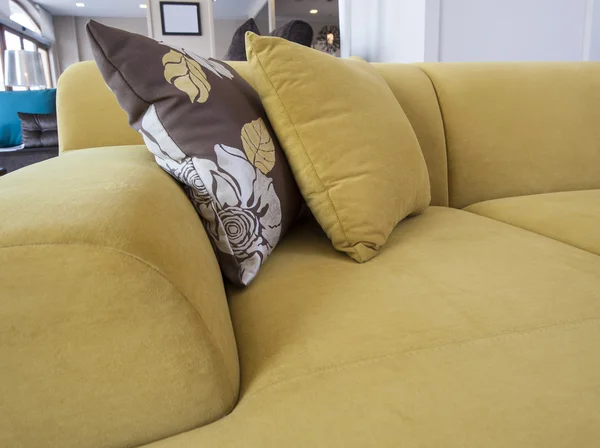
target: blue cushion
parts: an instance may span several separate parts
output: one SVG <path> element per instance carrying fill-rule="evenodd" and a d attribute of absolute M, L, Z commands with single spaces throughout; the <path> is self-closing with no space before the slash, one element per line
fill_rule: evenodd
<path fill-rule="evenodd" d="M 56 113 L 56 89 L 46 89 L 48 90 L 26 91 L 0 92 L 0 147 L 8 147 L 17 146 L 22 143 L 21 124 L 18 116 L 18 112 L 39 114 Z"/>

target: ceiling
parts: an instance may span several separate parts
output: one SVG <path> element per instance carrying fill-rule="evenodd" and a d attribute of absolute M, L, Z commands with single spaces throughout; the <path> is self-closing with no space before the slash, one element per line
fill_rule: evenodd
<path fill-rule="evenodd" d="M 145 17 L 147 11 L 138 7 L 142 2 L 146 4 L 147 0 L 35 0 L 53 15 L 70 15 L 92 17 Z M 278 17 L 295 18 L 309 18 L 317 19 L 338 16 L 338 0 L 276 0 L 276 13 Z M 254 10 L 261 0 L 216 0 L 213 4 L 215 19 L 236 19 L 247 18 L 249 10 Z M 320 12 L 316 16 L 308 13 L 312 9 L 316 9 Z M 78 1 L 85 3 L 85 7 L 81 8 L 74 5 Z"/>
<path fill-rule="evenodd" d="M 33 0 L 53 15 L 85 16 L 88 17 L 138 17 L 142 18 L 146 16 L 146 10 L 139 8 L 140 3 L 146 3 L 146 0 Z M 74 4 L 79 1 L 83 2 L 86 7 L 80 8 Z"/>

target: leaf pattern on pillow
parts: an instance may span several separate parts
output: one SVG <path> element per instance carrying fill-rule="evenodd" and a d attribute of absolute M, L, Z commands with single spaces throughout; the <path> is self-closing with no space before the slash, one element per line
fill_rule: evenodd
<path fill-rule="evenodd" d="M 241 136 L 243 146 L 249 161 L 265 175 L 271 171 L 275 164 L 275 147 L 271 136 L 263 119 L 259 118 L 243 126 Z"/>
<path fill-rule="evenodd" d="M 217 145 L 213 148 L 217 160 L 186 156 L 170 137 L 162 125 L 156 111 L 155 106 L 151 106 L 142 119 L 141 133 L 147 146 L 154 155 L 158 164 L 173 177 L 185 185 L 187 194 L 201 218 L 216 251 L 225 255 L 233 256 L 239 266 L 239 283 L 246 286 L 254 278 L 262 264 L 274 248 L 281 235 L 282 229 L 282 213 L 280 200 L 275 191 L 273 180 L 252 164 L 241 150 L 223 145 Z"/>
<path fill-rule="evenodd" d="M 233 74 L 226 67 L 216 61 L 212 61 L 179 48 L 171 46 L 171 51 L 163 56 L 162 63 L 164 67 L 164 76 L 167 81 L 188 95 L 192 103 L 205 103 L 210 95 L 211 87 L 203 68 L 211 72 L 220 78 L 224 78 L 233 79 Z"/>
<path fill-rule="evenodd" d="M 233 79 L 234 76 L 232 72 L 224 65 L 215 60 L 208 59 L 198 55 L 197 54 L 177 46 L 173 45 L 169 45 L 169 47 L 177 51 L 194 60 L 204 68 L 220 78 Z"/>
<path fill-rule="evenodd" d="M 167 81 L 188 95 L 192 103 L 195 102 L 202 103 L 206 102 L 210 94 L 211 86 L 200 64 L 196 61 L 174 50 L 172 50 L 163 57 L 162 61 L 164 68 L 164 76 Z"/>

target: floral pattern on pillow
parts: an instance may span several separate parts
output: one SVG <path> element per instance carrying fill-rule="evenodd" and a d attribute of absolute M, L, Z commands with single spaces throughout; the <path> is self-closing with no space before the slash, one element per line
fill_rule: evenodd
<path fill-rule="evenodd" d="M 269 121 L 258 94 L 234 69 L 223 62 L 205 58 L 179 47 L 167 45 L 148 38 L 91 21 L 88 25 L 88 33 L 97 64 L 106 82 L 129 117 L 130 125 L 141 134 L 159 166 L 180 183 L 200 218 L 215 251 L 224 276 L 236 285 L 247 285 L 254 279 L 262 265 L 299 214 L 302 200 L 293 175 Z"/>
<path fill-rule="evenodd" d="M 259 168 L 251 163 L 244 152 L 238 149 L 222 145 L 215 146 L 216 163 L 211 160 L 186 156 L 169 136 L 158 118 L 155 107 L 151 106 L 143 118 L 141 133 L 146 144 L 161 167 L 179 181 L 185 185 L 197 211 L 205 221 L 205 226 L 217 252 L 234 256 L 239 261 L 242 283 L 247 284 L 257 273 L 264 261 L 272 251 L 280 237 L 282 224 L 281 204 L 273 186 L 273 181 L 264 174 L 265 164 L 261 163 Z"/>

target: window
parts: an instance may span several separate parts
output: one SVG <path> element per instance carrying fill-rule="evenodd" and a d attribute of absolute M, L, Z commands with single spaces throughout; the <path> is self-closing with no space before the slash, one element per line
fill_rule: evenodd
<path fill-rule="evenodd" d="M 18 50 L 22 49 L 21 37 L 5 29 L 4 34 L 5 42 L 7 51 L 8 50 Z"/>
<path fill-rule="evenodd" d="M 17 0 L 9 0 L 10 12 L 10 19 L 22 26 L 28 29 L 28 31 L 24 31 L 13 29 L 9 26 L 0 24 L 0 91 L 7 90 L 14 90 L 10 87 L 6 88 L 4 85 L 4 77 L 2 71 L 4 67 L 4 50 L 17 50 L 36 51 L 40 53 L 46 80 L 47 88 L 52 88 L 52 81 L 50 67 L 49 47 L 42 42 L 41 31 L 34 19 L 30 16 Z M 33 33 L 40 34 L 40 42 L 35 36 Z M 15 88 L 15 90 L 28 90 L 25 88 Z"/>
<path fill-rule="evenodd" d="M 37 51 L 37 45 L 33 42 L 32 41 L 27 39 L 23 39 L 23 44 L 24 50 L 31 51 Z"/>
<path fill-rule="evenodd" d="M 47 50 L 43 48 L 37 48 L 40 53 L 42 57 L 42 61 L 45 74 L 46 82 L 46 87 L 48 88 L 52 88 L 52 80 L 50 66 L 50 61 L 49 54 L 48 50 Z"/>
<path fill-rule="evenodd" d="M 9 0 L 10 14 L 10 19 L 15 22 L 32 31 L 36 33 L 41 35 L 41 30 L 33 18 L 27 12 L 17 1 L 13 0 Z"/>

